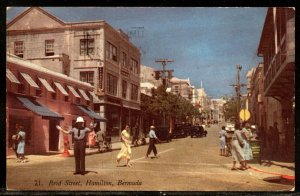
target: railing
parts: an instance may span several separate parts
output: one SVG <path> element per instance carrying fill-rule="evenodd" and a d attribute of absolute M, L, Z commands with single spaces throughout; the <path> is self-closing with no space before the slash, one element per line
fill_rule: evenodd
<path fill-rule="evenodd" d="M 289 46 L 289 44 L 295 40 L 289 38 L 288 36 L 284 35 L 281 41 L 280 46 L 278 49 L 278 53 L 275 56 L 270 63 L 269 69 L 267 71 L 265 78 L 265 82 L 264 86 L 266 90 L 267 89 L 276 76 L 279 71 L 281 67 L 290 62 L 294 61 L 294 54 L 295 56 L 294 48 Z"/>

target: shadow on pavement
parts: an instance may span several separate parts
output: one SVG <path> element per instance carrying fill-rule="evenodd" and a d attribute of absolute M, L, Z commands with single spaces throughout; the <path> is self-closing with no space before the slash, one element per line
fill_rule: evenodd
<path fill-rule="evenodd" d="M 269 166 L 275 165 L 276 166 L 280 166 L 280 167 L 289 169 L 293 171 L 295 171 L 295 167 L 291 166 L 289 166 L 273 162 L 274 161 L 266 160 L 262 160 L 261 163 L 261 165 L 271 167 Z"/>

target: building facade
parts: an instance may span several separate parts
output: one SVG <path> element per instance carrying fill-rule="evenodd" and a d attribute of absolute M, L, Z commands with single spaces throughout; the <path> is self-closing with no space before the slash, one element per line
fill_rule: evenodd
<path fill-rule="evenodd" d="M 103 21 L 71 22 L 65 22 L 52 15 L 43 9 L 38 7 L 33 7 L 26 10 L 7 24 L 7 52 L 28 60 L 48 69 L 61 73 L 82 81 L 90 83 L 94 88 L 94 92 L 98 98 L 99 102 L 94 102 L 94 110 L 101 116 L 107 118 L 107 122 L 100 124 L 101 128 L 111 132 L 112 136 L 119 136 L 121 130 L 128 124 L 132 126 L 139 124 L 140 104 L 140 52 L 138 48 L 131 43 L 128 36 L 121 30 L 117 30 L 110 26 L 107 22 Z"/>
<path fill-rule="evenodd" d="M 193 93 L 193 89 L 190 82 L 189 78 L 187 79 L 181 79 L 174 77 L 171 80 L 170 78 L 171 93 L 173 93 L 182 97 L 191 102 L 192 100 Z"/>
<path fill-rule="evenodd" d="M 86 125 L 93 121 L 105 121 L 105 119 L 96 114 L 92 109 L 93 101 L 97 99 L 96 95 L 93 92 L 93 86 L 87 83 L 76 80 L 63 74 L 52 71 L 13 55 L 7 55 L 6 72 L 6 118 L 7 122 L 6 127 L 6 146 L 8 155 L 12 153 L 11 149 L 12 143 L 11 137 L 16 131 L 15 129 L 17 124 L 23 126 L 26 132 L 26 154 L 37 154 L 52 151 L 59 151 L 63 150 L 64 142 L 62 133 L 57 130 L 55 126 L 59 125 L 71 128 L 75 123 L 77 117 L 82 116 L 85 120 Z M 69 141 L 73 142 L 72 137 L 69 135 Z"/>
<path fill-rule="evenodd" d="M 278 8 L 272 7 L 268 9 L 259 44 L 257 55 L 263 57 L 264 95 L 267 99 L 264 104 L 266 109 L 265 112 L 266 119 L 265 126 L 265 130 L 277 122 L 281 140 L 279 149 L 284 149 L 286 153 L 294 152 L 294 106 L 293 108 L 295 97 L 295 10 L 292 8 Z M 271 131 L 267 131 L 268 136 L 272 135 Z"/>

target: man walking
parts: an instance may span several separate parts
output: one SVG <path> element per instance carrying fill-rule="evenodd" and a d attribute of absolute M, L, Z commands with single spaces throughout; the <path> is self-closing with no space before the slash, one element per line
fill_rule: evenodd
<path fill-rule="evenodd" d="M 73 130 L 68 131 L 64 129 L 57 125 L 56 128 L 66 134 L 74 134 L 74 146 L 75 166 L 75 172 L 72 174 L 76 175 L 79 174 L 84 175 L 86 174 L 85 167 L 85 155 L 86 137 L 86 133 L 88 133 L 93 130 L 96 126 L 96 124 L 91 123 L 90 126 L 90 128 L 86 127 L 84 127 L 84 120 L 82 117 L 78 117 L 76 120 L 76 124 L 74 128 L 71 129 Z"/>
<path fill-rule="evenodd" d="M 98 151 L 100 152 L 103 152 L 104 151 L 103 147 L 105 136 L 104 130 L 100 130 L 102 129 L 100 127 L 98 133 L 97 131 L 95 138 L 96 136 L 96 143 L 98 147 Z"/>
<path fill-rule="evenodd" d="M 155 144 L 156 140 L 160 142 L 161 142 L 157 137 L 155 133 L 155 128 L 152 124 L 152 126 L 150 126 L 149 138 L 150 138 L 149 145 L 146 156 L 147 159 L 148 157 L 148 156 L 151 152 L 153 150 L 155 157 L 158 158 L 157 154 L 157 150 Z"/>

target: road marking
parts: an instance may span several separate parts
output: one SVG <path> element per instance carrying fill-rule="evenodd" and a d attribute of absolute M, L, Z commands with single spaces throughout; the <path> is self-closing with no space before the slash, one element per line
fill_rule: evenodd
<path fill-rule="evenodd" d="M 161 154 L 174 150 L 174 148 L 169 148 L 171 149 L 168 149 L 164 151 L 159 152 L 158 155 Z M 144 157 L 142 157 L 135 159 L 131 160 L 131 162 L 135 162 L 142 159 L 145 159 L 145 155 Z"/>

